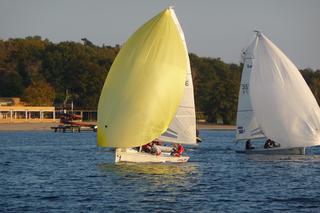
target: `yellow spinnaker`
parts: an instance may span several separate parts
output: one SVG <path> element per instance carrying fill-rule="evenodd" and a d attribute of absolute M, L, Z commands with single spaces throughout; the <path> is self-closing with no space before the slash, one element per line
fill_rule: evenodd
<path fill-rule="evenodd" d="M 141 146 L 151 141 L 165 132 L 174 116 L 176 112 L 184 91 L 187 67 L 189 66 L 188 55 L 183 35 L 173 9 L 169 8 L 160 13 L 146 23 L 141 27 L 132 35 L 121 49 L 112 66 L 106 80 L 99 100 L 98 111 L 98 145 L 104 147 L 124 147 L 122 148 Z"/>

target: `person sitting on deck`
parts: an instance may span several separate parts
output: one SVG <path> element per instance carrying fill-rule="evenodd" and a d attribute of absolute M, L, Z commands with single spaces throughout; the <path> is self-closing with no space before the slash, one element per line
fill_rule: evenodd
<path fill-rule="evenodd" d="M 161 150 L 159 146 L 157 145 L 160 144 L 160 141 L 155 140 L 151 142 L 142 146 L 142 151 L 148 153 L 156 155 L 160 155 L 161 154 Z"/>
<path fill-rule="evenodd" d="M 161 150 L 159 146 L 158 147 L 158 143 L 154 142 L 152 144 L 151 150 L 151 154 L 157 155 L 161 155 Z"/>
<path fill-rule="evenodd" d="M 152 143 L 149 143 L 142 146 L 142 151 L 147 153 L 151 153 Z"/>
<path fill-rule="evenodd" d="M 271 140 L 271 146 L 274 147 L 280 147 L 280 144 L 275 142 L 276 141 Z"/>
<path fill-rule="evenodd" d="M 172 150 L 171 155 L 176 156 L 174 157 L 179 157 L 183 154 L 184 150 L 184 147 L 180 144 L 175 145 L 177 144 L 175 144 L 173 149 Z"/>
<path fill-rule="evenodd" d="M 246 143 L 246 147 L 245 145 L 246 150 L 254 149 L 255 147 L 252 146 L 251 141 L 252 140 L 247 140 Z"/>
<path fill-rule="evenodd" d="M 280 147 L 280 144 L 279 143 L 275 143 L 273 140 L 269 139 L 267 139 L 267 141 L 265 143 L 264 147 L 265 149 L 277 147 Z"/>
<path fill-rule="evenodd" d="M 264 147 L 265 149 L 272 148 L 272 143 L 271 139 L 267 139 L 264 145 Z"/>

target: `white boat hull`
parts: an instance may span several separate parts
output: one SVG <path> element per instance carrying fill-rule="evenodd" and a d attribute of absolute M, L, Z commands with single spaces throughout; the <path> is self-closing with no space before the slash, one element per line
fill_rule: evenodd
<path fill-rule="evenodd" d="M 167 163 L 165 162 L 172 163 L 183 163 L 188 161 L 190 157 L 186 156 L 176 157 L 172 156 L 168 153 L 169 154 L 153 155 L 148 153 L 140 152 L 136 151 L 138 150 L 130 149 L 125 149 L 117 148 L 115 151 L 115 161 L 116 163 L 121 162 L 144 163 Z"/>
<path fill-rule="evenodd" d="M 305 147 L 295 147 L 291 148 L 277 148 L 259 149 L 252 149 L 248 150 L 236 151 L 237 153 L 252 154 L 258 154 L 275 155 L 305 155 Z"/>

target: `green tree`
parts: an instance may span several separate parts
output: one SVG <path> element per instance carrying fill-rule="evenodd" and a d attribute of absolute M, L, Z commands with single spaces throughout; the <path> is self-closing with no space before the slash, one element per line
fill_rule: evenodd
<path fill-rule="evenodd" d="M 14 72 L 0 72 L 0 96 L 3 97 L 20 97 L 23 93 L 23 88 L 21 76 L 18 73 Z"/>
<path fill-rule="evenodd" d="M 0 96 L 22 96 L 29 102 L 36 105 L 51 105 L 53 101 L 56 106 L 61 105 L 64 99 L 66 89 L 71 95 L 76 108 L 96 109 L 101 91 L 105 80 L 112 64 L 121 47 L 117 44 L 115 47 L 103 45 L 101 46 L 96 45 L 86 38 L 82 38 L 82 42 L 68 42 L 53 43 L 46 39 L 44 41 L 39 35 L 22 39 L 16 39 L 0 40 Z M 240 78 L 243 64 L 229 64 L 224 62 L 219 58 L 200 57 L 193 53 L 189 54 L 193 78 L 196 110 L 199 112 L 210 122 L 216 122 L 221 119 L 226 124 L 235 124 L 236 116 Z M 304 69 L 301 73 L 315 96 L 316 100 L 320 103 L 320 70 Z"/>

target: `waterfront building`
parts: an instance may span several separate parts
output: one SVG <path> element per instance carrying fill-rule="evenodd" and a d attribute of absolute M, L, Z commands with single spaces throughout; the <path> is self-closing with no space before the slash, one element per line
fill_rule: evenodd
<path fill-rule="evenodd" d="M 25 103 L 20 101 L 20 98 L 13 97 L 7 98 L 1 98 L 0 96 L 0 122 L 4 123 L 9 122 L 52 122 L 56 121 L 55 108 L 54 106 L 31 106 Z"/>

